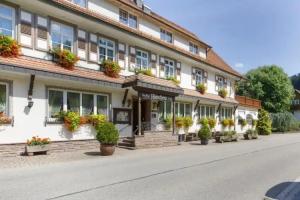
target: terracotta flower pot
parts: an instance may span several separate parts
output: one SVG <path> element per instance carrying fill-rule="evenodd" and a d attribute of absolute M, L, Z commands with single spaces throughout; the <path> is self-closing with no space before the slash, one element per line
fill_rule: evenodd
<path fill-rule="evenodd" d="M 101 144 L 100 147 L 100 151 L 102 156 L 110 156 L 114 154 L 115 150 L 115 145 L 103 144 Z"/>

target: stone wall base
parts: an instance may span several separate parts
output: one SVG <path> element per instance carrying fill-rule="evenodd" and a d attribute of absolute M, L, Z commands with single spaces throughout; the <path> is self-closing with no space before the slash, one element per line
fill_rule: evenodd
<path fill-rule="evenodd" d="M 178 145 L 178 136 L 172 135 L 172 132 L 169 132 L 163 131 L 161 132 L 146 132 L 145 131 L 144 136 L 136 136 L 135 139 L 135 148 L 139 149 L 144 148 L 150 148 L 163 147 L 174 146 Z"/>
<path fill-rule="evenodd" d="M 50 146 L 50 153 L 70 152 L 82 150 L 88 150 L 99 149 L 100 145 L 98 141 L 96 140 L 77 140 L 73 141 L 66 141 L 52 142 Z M 18 144 L 0 144 L 0 157 L 9 157 L 18 156 L 22 155 L 25 151 L 25 147 L 26 145 L 25 143 L 21 144 L 20 143 Z"/>

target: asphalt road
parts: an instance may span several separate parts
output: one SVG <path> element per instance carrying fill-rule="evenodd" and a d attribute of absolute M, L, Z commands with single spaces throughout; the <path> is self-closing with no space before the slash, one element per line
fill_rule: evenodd
<path fill-rule="evenodd" d="M 5 169 L 0 171 L 0 200 L 22 199 L 35 200 L 51 199 L 64 200 L 113 200 L 117 199 L 128 200 L 229 200 L 262 200 L 267 193 L 271 198 L 279 197 L 286 200 L 299 200 L 300 185 L 295 181 L 300 175 L 300 134 L 289 134 L 263 137 L 255 141 L 241 141 L 237 143 L 211 144 L 207 146 L 193 145 L 187 145 L 170 148 L 129 151 L 124 155 L 109 157 L 98 157 L 91 159 L 61 163 L 51 164 L 43 166 L 12 169 Z"/>

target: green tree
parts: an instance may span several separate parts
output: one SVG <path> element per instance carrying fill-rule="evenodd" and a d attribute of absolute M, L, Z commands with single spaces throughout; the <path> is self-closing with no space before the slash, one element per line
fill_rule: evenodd
<path fill-rule="evenodd" d="M 263 135 L 270 135 L 272 131 L 272 122 L 269 114 L 266 110 L 262 109 L 259 110 L 257 125 L 256 124 L 256 128 L 258 132 L 258 134 Z"/>
<path fill-rule="evenodd" d="M 287 74 L 283 70 L 283 69 L 275 65 L 265 66 L 257 68 L 258 69 L 250 70 L 246 75 L 246 80 L 239 82 L 237 86 L 237 95 L 249 96 L 247 97 L 258 99 L 262 101 L 262 107 L 266 110 L 273 113 L 288 111 L 290 108 L 291 101 L 294 96 L 294 90 L 290 80 Z"/>

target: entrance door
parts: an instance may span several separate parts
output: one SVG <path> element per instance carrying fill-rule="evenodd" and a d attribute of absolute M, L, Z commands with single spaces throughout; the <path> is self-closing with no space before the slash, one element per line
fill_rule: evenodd
<path fill-rule="evenodd" d="M 143 100 L 141 103 L 141 113 L 142 129 L 142 133 L 145 129 L 149 129 L 149 126 L 151 131 L 151 101 L 149 100 Z M 138 121 L 139 123 L 138 114 L 139 113 L 138 106 L 138 101 L 139 100 L 135 99 L 133 101 L 133 133 L 137 135 L 138 133 Z"/>

